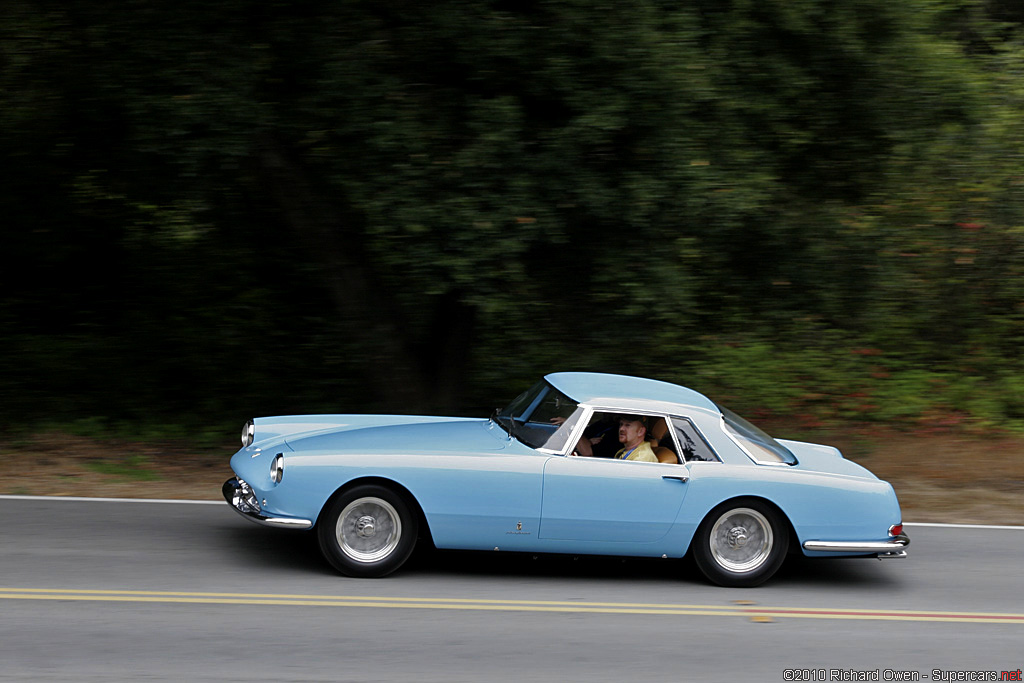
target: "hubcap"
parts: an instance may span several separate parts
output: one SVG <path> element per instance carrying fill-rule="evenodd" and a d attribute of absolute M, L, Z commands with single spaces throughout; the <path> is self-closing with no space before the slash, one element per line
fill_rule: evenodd
<path fill-rule="evenodd" d="M 738 526 L 740 527 L 735 527 L 728 532 L 728 540 L 729 546 L 733 549 L 738 549 L 742 547 L 747 543 L 748 539 L 747 531 L 744 527 Z"/>
<path fill-rule="evenodd" d="M 718 564 L 729 571 L 736 572 L 750 572 L 762 566 L 770 556 L 774 541 L 772 529 L 766 518 L 758 511 L 748 508 L 739 508 L 725 512 L 716 522 L 712 528 L 709 540 L 711 553 Z"/>
<path fill-rule="evenodd" d="M 374 536 L 376 522 L 374 518 L 367 515 L 359 518 L 356 522 L 356 529 L 359 536 L 366 537 Z"/>
<path fill-rule="evenodd" d="M 373 562 L 386 558 L 397 546 L 401 538 L 402 529 L 399 515 L 393 506 L 385 500 L 374 497 L 356 499 L 345 507 L 338 519 L 336 530 L 336 536 L 340 549 L 345 555 L 353 560 L 366 563 Z"/>

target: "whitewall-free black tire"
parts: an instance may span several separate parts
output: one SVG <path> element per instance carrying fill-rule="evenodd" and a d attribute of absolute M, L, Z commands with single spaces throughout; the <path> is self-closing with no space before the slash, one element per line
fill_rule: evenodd
<path fill-rule="evenodd" d="M 316 529 L 322 553 L 331 565 L 344 574 L 355 577 L 383 577 L 395 571 L 405 563 L 415 547 L 418 531 L 418 518 L 402 495 L 384 486 L 369 484 L 354 487 L 333 499 L 321 515 Z"/>
<path fill-rule="evenodd" d="M 759 585 L 775 574 L 785 558 L 789 547 L 789 526 L 777 509 L 760 499 L 743 498 L 725 502 L 712 510 L 700 524 L 692 543 L 694 561 L 708 579 L 721 586 L 746 587 Z"/>

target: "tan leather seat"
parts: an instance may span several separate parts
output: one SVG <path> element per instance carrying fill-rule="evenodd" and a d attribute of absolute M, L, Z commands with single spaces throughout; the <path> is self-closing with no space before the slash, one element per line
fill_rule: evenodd
<path fill-rule="evenodd" d="M 651 421 L 650 427 L 647 434 L 648 438 L 652 443 L 652 447 L 658 447 L 667 434 L 668 428 L 665 418 L 658 417 Z"/>
<path fill-rule="evenodd" d="M 680 461 L 678 457 L 670 448 L 660 445 L 663 439 L 670 438 L 667 436 L 668 430 L 667 420 L 660 417 L 653 420 L 648 431 L 648 437 L 651 442 L 652 449 L 660 463 L 666 463 L 679 464 Z"/>
<path fill-rule="evenodd" d="M 680 464 L 677 456 L 673 451 L 666 447 L 653 447 L 653 450 L 660 463 Z"/>

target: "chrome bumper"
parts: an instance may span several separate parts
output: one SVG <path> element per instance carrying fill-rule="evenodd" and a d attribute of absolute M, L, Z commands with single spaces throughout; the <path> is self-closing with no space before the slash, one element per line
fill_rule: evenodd
<path fill-rule="evenodd" d="M 905 534 L 900 534 L 891 541 L 870 542 L 828 541 L 813 540 L 804 542 L 803 546 L 804 550 L 844 553 L 854 553 L 875 555 L 881 559 L 903 558 L 907 556 L 905 548 L 909 545 L 911 539 Z"/>
<path fill-rule="evenodd" d="M 236 478 L 232 478 L 225 482 L 222 488 L 222 493 L 225 499 L 232 508 L 244 517 L 258 523 L 273 527 L 295 529 L 310 529 L 313 525 L 312 521 L 298 518 L 270 517 L 263 514 L 258 501 L 249 485 L 243 480 Z"/>

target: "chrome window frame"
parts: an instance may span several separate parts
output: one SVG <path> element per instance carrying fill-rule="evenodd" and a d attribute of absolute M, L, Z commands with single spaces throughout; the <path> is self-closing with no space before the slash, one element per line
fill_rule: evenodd
<path fill-rule="evenodd" d="M 720 426 L 722 431 L 741 451 L 745 455 L 755 464 L 760 466 L 775 467 L 792 467 L 798 464 L 798 461 L 793 463 L 785 462 L 777 462 L 765 461 L 757 459 L 739 439 L 734 435 L 732 430 L 727 425 L 724 414 L 720 418 Z"/>
<path fill-rule="evenodd" d="M 552 455 L 564 454 L 566 449 L 559 450 L 543 447 L 535 447 L 516 434 L 514 426 L 516 422 L 526 425 L 530 422 L 533 414 L 549 395 L 554 392 L 567 399 L 571 402 L 576 402 L 574 400 L 545 379 L 537 382 L 513 400 L 513 403 L 540 385 L 541 389 L 533 399 L 521 410 L 517 413 L 509 413 L 507 417 L 511 422 L 513 426 L 507 429 L 498 422 L 502 429 L 508 435 L 509 439 L 513 439 L 523 446 L 536 452 Z M 567 420 L 577 415 L 578 411 L 587 407 L 583 404 L 575 403 L 576 407 Z M 584 422 L 581 417 L 577 417 L 577 423 L 573 428 L 573 433 L 576 432 L 581 421 L 585 424 L 589 421 L 589 415 Z M 575 444 L 578 438 L 574 439 L 573 434 L 569 435 L 567 445 Z M 495 417 L 502 417 L 501 409 L 499 409 Z M 553 435 L 558 432 L 561 426 L 551 434 Z M 551 441 L 550 436 L 544 443 Z"/>
<path fill-rule="evenodd" d="M 577 404 L 577 409 L 583 411 L 577 420 L 564 446 L 559 450 L 550 449 L 545 447 L 535 448 L 536 452 L 552 455 L 559 455 L 568 456 L 572 451 L 576 443 L 579 441 L 594 412 L 593 407 L 582 404 Z"/>
<path fill-rule="evenodd" d="M 717 463 L 721 464 L 723 460 L 711 443 L 692 419 L 683 415 L 676 414 L 667 417 L 672 428 L 670 430 L 676 446 L 676 453 L 682 464 L 701 463 Z M 683 420 L 687 422 L 714 458 L 714 460 L 686 460 L 683 449 L 677 435 L 675 426 L 671 421 L 673 420 Z"/>
<path fill-rule="evenodd" d="M 547 449 L 536 449 L 537 451 L 553 455 L 560 455 L 568 457 L 579 440 L 593 417 L 597 413 L 623 414 L 643 416 L 650 418 L 663 418 L 671 425 L 672 414 L 658 411 L 654 411 L 632 408 L 625 408 L 602 404 L 579 404 L 586 411 L 574 427 L 565 447 L 559 452 Z M 675 465 L 684 465 L 688 462 L 680 455 L 679 445 L 675 438 L 674 429 L 670 429 L 676 454 L 680 461 Z M 640 461 L 624 461 L 633 463 L 646 464 L 656 464 Z M 703 437 L 694 424 L 694 428 Z M 711 449 L 717 459 L 717 454 Z M 672 464 L 670 463 L 656 463 L 660 464 Z M 706 445 L 708 440 L 704 439 Z M 691 425 L 694 423 L 688 420 Z"/>

